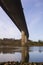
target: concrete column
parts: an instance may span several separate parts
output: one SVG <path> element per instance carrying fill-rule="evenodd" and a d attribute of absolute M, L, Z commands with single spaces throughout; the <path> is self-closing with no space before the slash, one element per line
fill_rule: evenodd
<path fill-rule="evenodd" d="M 28 54 L 28 50 L 27 41 L 27 36 L 26 36 L 24 31 L 22 31 L 21 34 L 21 39 L 22 51 L 22 62 L 25 62 L 23 61 L 28 62 L 28 58 L 29 58 Z"/>
<path fill-rule="evenodd" d="M 33 64 L 36 65 L 36 63 Z"/>

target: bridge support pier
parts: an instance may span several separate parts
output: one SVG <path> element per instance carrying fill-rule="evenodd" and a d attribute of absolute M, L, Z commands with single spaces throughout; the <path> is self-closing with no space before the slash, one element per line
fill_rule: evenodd
<path fill-rule="evenodd" d="M 27 43 L 27 36 L 26 36 L 24 31 L 22 31 L 21 34 L 21 39 L 22 51 L 22 62 L 28 62 L 29 60 L 28 48 Z"/>

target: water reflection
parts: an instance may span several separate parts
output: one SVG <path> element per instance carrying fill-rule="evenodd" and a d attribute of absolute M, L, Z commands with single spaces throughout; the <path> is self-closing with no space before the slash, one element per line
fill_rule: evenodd
<path fill-rule="evenodd" d="M 32 46 L 34 47 L 30 47 L 29 50 L 30 51 L 38 51 L 41 52 L 39 51 L 43 52 L 43 46 L 38 47 L 40 46 Z"/>
<path fill-rule="evenodd" d="M 16 63 L 16 61 L 20 62 L 21 60 L 21 53 L 20 52 L 16 52 L 11 54 L 9 53 L 6 54 L 0 53 L 0 62 L 4 62 L 11 61 L 15 61 Z"/>
<path fill-rule="evenodd" d="M 40 46 L 33 46 L 35 47 L 31 47 L 28 49 L 32 52 L 29 52 L 29 62 L 43 62 L 43 46 L 38 47 Z"/>
<path fill-rule="evenodd" d="M 29 47 L 29 62 L 43 62 L 43 46 L 40 47 L 38 46 L 39 47 L 35 46 L 33 47 Z M 0 55 L 0 62 L 13 61 L 19 61 L 20 63 L 21 60 L 21 56 L 22 58 L 21 52 L 17 52 L 10 54 L 12 53 L 3 54 L 3 52 L 1 52 Z M 18 48 L 20 50 L 23 48 L 20 48 L 22 47 Z"/>
<path fill-rule="evenodd" d="M 43 52 L 39 53 L 41 52 L 36 51 L 34 52 L 29 52 L 29 61 L 32 62 L 43 62 Z"/>

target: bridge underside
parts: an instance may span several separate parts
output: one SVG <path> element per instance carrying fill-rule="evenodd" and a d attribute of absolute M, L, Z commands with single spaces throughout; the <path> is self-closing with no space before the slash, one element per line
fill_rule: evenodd
<path fill-rule="evenodd" d="M 25 16 L 24 16 L 23 9 L 21 4 L 21 0 L 0 0 L 0 5 L 16 25 L 21 32 L 22 36 L 21 36 L 21 45 L 22 45 L 22 49 L 21 52 L 22 52 L 22 62 L 26 61 L 27 63 L 29 59 L 27 59 L 30 56 L 28 55 L 28 47 L 26 43 L 27 43 L 27 38 L 29 37 L 28 30 L 27 30 L 27 25 L 26 25 Z M 0 48 L 0 52 L 2 50 L 3 52 L 8 52 L 9 53 L 9 52 L 13 52 L 13 48 L 11 48 L 9 47 L 9 48 L 5 48 L 6 46 L 4 45 L 4 46 L 2 46 L 2 48 Z M 26 45 L 26 47 L 24 47 Z M 3 43 L 2 44 L 3 44 Z M 5 47 L 4 47 L 5 46 Z M 9 48 L 10 48 L 10 49 Z M 27 59 L 27 60 L 26 59 Z"/>
<path fill-rule="evenodd" d="M 25 18 L 23 11 L 22 4 L 21 5 L 21 0 L 0 0 L 0 5 L 5 11 L 12 20 L 14 23 L 15 25 L 16 23 L 16 25 L 20 31 L 24 31 L 28 38 L 28 36 L 29 36 L 26 23 Z"/>

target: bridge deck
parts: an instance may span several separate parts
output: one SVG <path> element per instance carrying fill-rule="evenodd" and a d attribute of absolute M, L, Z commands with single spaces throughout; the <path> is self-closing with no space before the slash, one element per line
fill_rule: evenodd
<path fill-rule="evenodd" d="M 22 3 L 21 5 L 21 0 L 0 0 L 0 5 L 5 11 L 12 20 L 14 23 L 15 25 L 16 23 L 16 25 L 20 31 L 24 31 L 28 38 L 28 36 L 29 36 L 27 27 L 25 17 L 23 12 Z"/>

